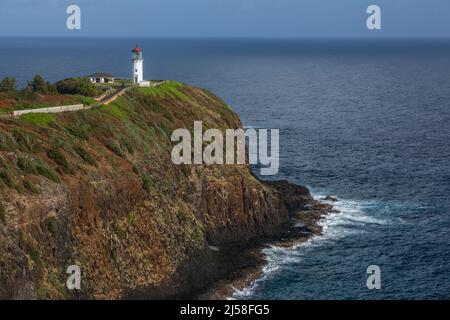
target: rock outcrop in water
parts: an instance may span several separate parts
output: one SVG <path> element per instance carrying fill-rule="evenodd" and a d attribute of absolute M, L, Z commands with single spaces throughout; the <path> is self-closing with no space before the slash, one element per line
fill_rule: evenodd
<path fill-rule="evenodd" d="M 316 206 L 307 189 L 286 183 L 264 183 L 253 176 L 248 166 L 239 165 L 211 166 L 175 166 L 171 160 L 171 131 L 183 127 L 192 129 L 194 121 L 202 120 L 205 128 L 241 128 L 241 122 L 226 104 L 208 91 L 170 82 L 157 88 L 133 89 L 110 105 L 96 109 L 55 115 L 36 115 L 23 120 L 0 119 L 0 299 L 153 298 L 191 298 L 207 291 L 221 280 L 238 278 L 241 268 L 253 264 L 250 250 L 263 242 L 285 236 L 293 216 L 306 215 L 307 204 Z M 82 273 L 81 290 L 68 291 L 66 268 L 71 265 L 80 266 Z"/>

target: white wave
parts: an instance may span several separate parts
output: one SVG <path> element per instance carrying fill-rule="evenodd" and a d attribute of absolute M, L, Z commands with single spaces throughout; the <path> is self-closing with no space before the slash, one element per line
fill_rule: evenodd
<path fill-rule="evenodd" d="M 388 223 L 388 220 L 373 217 L 364 212 L 364 208 L 369 208 L 379 205 L 372 201 L 339 200 L 336 202 L 332 202 L 321 200 L 327 195 L 319 193 L 312 193 L 313 197 L 320 202 L 332 204 L 338 212 L 329 214 L 320 220 L 319 224 L 322 228 L 322 234 L 314 236 L 306 242 L 299 243 L 290 248 L 271 246 L 263 250 L 267 262 L 263 270 L 263 276 L 259 279 L 255 280 L 249 287 L 241 290 L 236 290 L 232 297 L 234 299 L 244 299 L 252 295 L 257 288 L 260 282 L 264 281 L 281 270 L 286 266 L 290 265 L 300 260 L 305 253 L 303 249 L 322 245 L 326 243 L 332 243 L 339 239 L 354 234 L 364 233 L 364 226 L 368 224 L 383 225 Z M 298 223 L 297 227 L 303 226 Z"/>

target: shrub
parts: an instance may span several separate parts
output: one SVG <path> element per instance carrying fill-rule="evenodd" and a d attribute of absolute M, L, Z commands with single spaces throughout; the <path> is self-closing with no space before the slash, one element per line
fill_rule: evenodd
<path fill-rule="evenodd" d="M 45 219 L 44 222 L 48 231 L 52 234 L 54 235 L 57 233 L 58 229 L 58 224 L 56 219 L 51 217 L 49 217 Z"/>
<path fill-rule="evenodd" d="M 27 249 L 26 247 L 27 253 L 36 264 L 36 265 L 40 266 L 41 264 L 41 254 L 38 248 L 36 247 L 30 242 L 27 247 Z"/>
<path fill-rule="evenodd" d="M 8 135 L 0 132 L 0 151 L 6 151 L 11 152 L 16 150 L 17 149 L 15 144 L 12 138 Z"/>
<path fill-rule="evenodd" d="M 24 236 L 22 232 L 20 232 L 19 235 L 19 245 L 35 263 L 39 268 L 41 265 L 41 254 L 39 250 L 33 242 L 29 239 Z"/>
<path fill-rule="evenodd" d="M 75 145 L 74 150 L 84 161 L 90 165 L 94 166 L 96 165 L 96 161 L 83 147 L 79 146 L 76 146 Z"/>
<path fill-rule="evenodd" d="M 14 130 L 13 135 L 20 151 L 27 152 L 38 152 L 42 150 L 42 149 L 37 136 L 34 133 L 30 132 Z"/>
<path fill-rule="evenodd" d="M 142 186 L 145 191 L 149 192 L 150 190 L 151 185 L 150 180 L 148 177 L 143 177 L 142 180 Z"/>
<path fill-rule="evenodd" d="M 9 174 L 8 170 L 6 168 L 2 168 L 4 169 L 0 172 L 0 177 L 3 181 L 9 188 L 13 188 L 14 186 L 14 184 Z"/>
<path fill-rule="evenodd" d="M 124 137 L 123 136 L 120 140 L 121 147 L 126 149 L 129 154 L 134 154 L 134 149 L 130 142 Z"/>
<path fill-rule="evenodd" d="M 33 260 L 38 267 L 42 266 L 41 265 L 41 254 L 38 248 L 31 239 L 27 236 L 20 230 L 17 233 L 18 240 L 18 244 L 21 249 L 25 251 L 28 256 Z"/>
<path fill-rule="evenodd" d="M 100 95 L 103 91 L 97 87 L 90 82 L 88 78 L 69 78 L 56 82 L 56 88 L 59 94 L 64 94 L 81 95 L 83 96 L 92 97 Z"/>
<path fill-rule="evenodd" d="M 47 150 L 47 154 L 50 159 L 54 160 L 56 164 L 57 164 L 65 170 L 65 171 L 70 172 L 70 169 L 68 161 L 66 159 L 62 153 L 58 150 L 51 149 L 53 150 Z"/>
<path fill-rule="evenodd" d="M 91 126 L 88 124 L 81 122 L 77 122 L 72 125 L 72 126 L 67 128 L 70 134 L 84 140 L 88 140 L 91 129 Z"/>
<path fill-rule="evenodd" d="M 36 75 L 33 79 L 33 80 L 28 83 L 28 89 L 34 92 L 37 92 L 45 94 L 57 94 L 56 86 L 53 85 L 47 81 L 41 76 L 40 75 Z"/>
<path fill-rule="evenodd" d="M 124 157 L 124 154 L 122 150 L 118 144 L 112 141 L 111 141 L 107 143 L 106 146 L 108 149 L 117 155 L 121 157 Z"/>
<path fill-rule="evenodd" d="M 27 180 L 24 180 L 23 183 L 23 187 L 27 190 L 32 193 L 37 193 L 40 191 L 34 186 L 33 185 L 33 184 Z"/>
<path fill-rule="evenodd" d="M 15 78 L 13 77 L 6 77 L 1 81 L 0 82 L 0 92 L 15 92 L 17 87 L 17 83 Z"/>
<path fill-rule="evenodd" d="M 27 174 L 31 174 L 35 175 L 39 173 L 38 172 L 36 168 L 32 162 L 28 159 L 20 157 L 17 161 L 17 165 L 23 172 Z"/>
<path fill-rule="evenodd" d="M 43 176 L 52 181 L 57 183 L 61 181 L 60 180 L 58 176 L 53 170 L 49 168 L 45 165 L 39 164 L 36 168 L 38 172 L 41 176 Z"/>

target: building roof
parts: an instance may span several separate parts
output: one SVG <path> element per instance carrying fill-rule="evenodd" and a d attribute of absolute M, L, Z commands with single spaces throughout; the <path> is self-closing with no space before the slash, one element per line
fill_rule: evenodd
<path fill-rule="evenodd" d="M 114 76 L 112 74 L 108 73 L 94 73 L 89 75 L 86 77 L 97 78 L 114 78 Z"/>
<path fill-rule="evenodd" d="M 142 49 L 136 45 L 136 47 L 131 51 L 137 53 L 143 52 L 142 51 Z"/>

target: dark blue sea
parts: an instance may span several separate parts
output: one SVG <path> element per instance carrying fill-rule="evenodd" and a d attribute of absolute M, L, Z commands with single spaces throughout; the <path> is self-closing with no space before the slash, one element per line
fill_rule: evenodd
<path fill-rule="evenodd" d="M 280 128 L 280 173 L 270 179 L 286 179 L 309 187 L 318 199 L 329 194 L 340 198 L 335 207 L 341 212 L 323 220 L 324 235 L 290 249 L 271 247 L 265 250 L 268 259 L 264 276 L 250 287 L 235 294 L 236 299 L 450 299 L 450 41 L 438 40 L 409 41 L 403 40 L 298 40 L 130 39 L 0 39 L 0 78 L 8 75 L 15 76 L 23 86 L 37 72 L 52 81 L 72 76 L 81 76 L 96 72 L 109 72 L 121 77 L 131 77 L 130 52 L 137 41 L 144 50 L 145 79 L 175 79 L 212 90 L 232 106 L 247 127 Z M 381 290 L 369 290 L 366 286 L 366 268 L 377 264 L 381 269 Z"/>

